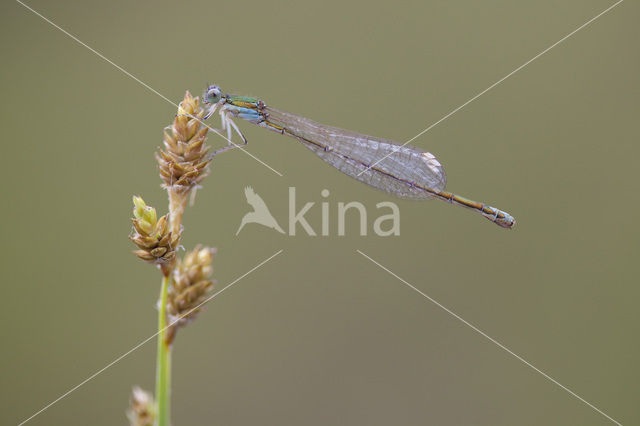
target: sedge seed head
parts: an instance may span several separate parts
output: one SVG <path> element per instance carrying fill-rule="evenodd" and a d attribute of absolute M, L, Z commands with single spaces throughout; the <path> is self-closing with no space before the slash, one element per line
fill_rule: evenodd
<path fill-rule="evenodd" d="M 173 124 L 165 129 L 163 146 L 156 154 L 160 175 L 163 182 L 163 187 L 173 192 L 185 193 L 190 191 L 199 184 L 207 176 L 211 158 L 208 154 L 210 148 L 205 145 L 208 129 L 202 122 L 205 112 L 201 106 L 198 97 L 194 97 L 187 91 L 183 100 L 180 104 Z"/>
<path fill-rule="evenodd" d="M 164 268 L 173 264 L 175 256 L 175 251 L 179 244 L 181 232 L 174 233 L 169 229 L 168 216 L 166 215 L 158 219 L 155 208 L 147 205 L 141 197 L 134 196 L 133 201 L 134 205 L 132 222 L 133 224 L 133 233 L 129 237 L 134 244 L 139 248 L 133 252 L 139 257 L 148 262 L 153 263 Z"/>
<path fill-rule="evenodd" d="M 127 411 L 127 416 L 130 422 L 130 426 L 153 426 L 155 417 L 155 405 L 153 397 L 150 393 L 145 391 L 137 386 L 133 386 L 132 393 L 130 399 L 130 405 Z"/>
<path fill-rule="evenodd" d="M 212 262 L 216 249 L 198 245 L 177 262 L 173 272 L 172 281 L 168 291 L 167 308 L 169 323 L 173 323 L 167 336 L 168 344 L 172 341 L 178 328 L 186 325 L 195 318 L 208 294 L 215 283 L 210 278 L 213 272 Z"/>

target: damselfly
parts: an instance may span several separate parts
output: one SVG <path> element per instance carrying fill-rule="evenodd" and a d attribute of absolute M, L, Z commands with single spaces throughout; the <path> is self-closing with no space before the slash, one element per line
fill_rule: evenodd
<path fill-rule="evenodd" d="M 443 167 L 432 154 L 408 145 L 401 145 L 392 141 L 324 125 L 294 114 L 281 111 L 267 105 L 259 98 L 223 94 L 218 86 L 209 85 L 203 95 L 203 100 L 208 109 L 204 118 L 208 118 L 218 110 L 221 118 L 222 130 L 227 130 L 227 139 L 231 141 L 232 129 L 236 131 L 246 145 L 247 140 L 232 119 L 236 117 L 265 128 L 295 138 L 326 162 L 342 172 L 368 185 L 401 198 L 424 200 L 434 198 L 474 210 L 489 220 L 504 228 L 512 228 L 516 220 L 508 213 L 482 203 L 470 200 L 449 192 L 445 192 L 446 178 Z M 238 145 L 230 145 L 222 150 L 233 148 Z"/>

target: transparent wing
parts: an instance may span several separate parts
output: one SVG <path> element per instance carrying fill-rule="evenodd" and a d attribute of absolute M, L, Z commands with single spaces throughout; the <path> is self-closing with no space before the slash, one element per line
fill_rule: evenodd
<path fill-rule="evenodd" d="M 266 107 L 268 121 L 285 128 L 285 134 L 296 138 L 326 162 L 342 172 L 370 186 L 402 198 L 419 199 L 428 199 L 433 195 L 418 186 L 426 187 L 438 192 L 444 190 L 446 183 L 446 178 L 443 167 L 432 154 L 410 146 L 403 146 L 391 141 L 324 125 L 294 114 L 281 111 L 270 107 Z M 375 165 L 381 158 L 385 158 Z"/>

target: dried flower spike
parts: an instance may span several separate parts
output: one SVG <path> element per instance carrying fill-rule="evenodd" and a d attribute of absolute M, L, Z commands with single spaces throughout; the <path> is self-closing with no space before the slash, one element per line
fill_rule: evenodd
<path fill-rule="evenodd" d="M 195 249 L 185 255 L 183 259 L 178 261 L 173 273 L 173 279 L 169 288 L 167 309 L 169 324 L 172 324 L 167 334 L 166 341 L 171 345 L 178 327 L 184 326 L 193 319 L 200 310 L 199 306 L 205 299 L 208 292 L 215 283 L 209 279 L 213 271 L 212 260 L 216 250 L 198 245 Z"/>
<path fill-rule="evenodd" d="M 183 100 L 180 104 L 173 124 L 164 130 L 164 149 L 160 149 L 156 155 L 163 186 L 169 192 L 171 223 L 172 230 L 176 232 L 180 225 L 182 214 L 186 205 L 189 192 L 196 187 L 208 174 L 208 168 L 211 158 L 208 154 L 209 148 L 204 143 L 209 129 L 201 121 L 192 117 L 203 118 L 205 113 L 199 103 L 199 99 L 193 96 L 187 91 Z"/>
<path fill-rule="evenodd" d="M 151 394 L 136 386 L 134 386 L 132 392 L 130 400 L 130 406 L 126 413 L 131 426 L 153 426 L 155 417 L 155 404 L 151 395 Z"/>
<path fill-rule="evenodd" d="M 180 240 L 181 232 L 174 233 L 169 230 L 168 217 L 166 215 L 157 220 L 156 210 L 152 207 L 146 205 L 142 198 L 135 196 L 133 198 L 134 207 L 132 220 L 135 233 L 129 237 L 140 249 L 133 252 L 141 259 L 160 266 L 166 276 L 169 273 L 175 257 L 175 251 Z"/>
<path fill-rule="evenodd" d="M 193 96 L 187 91 L 183 100 L 180 104 L 170 132 L 164 131 L 164 150 L 160 149 L 156 157 L 160 167 L 160 174 L 166 188 L 183 191 L 189 191 L 205 177 L 208 171 L 207 167 L 210 161 L 207 157 L 208 148 L 204 144 L 208 130 L 200 121 L 189 116 L 201 118 L 204 116 L 204 110 L 200 107 L 198 98 Z"/>

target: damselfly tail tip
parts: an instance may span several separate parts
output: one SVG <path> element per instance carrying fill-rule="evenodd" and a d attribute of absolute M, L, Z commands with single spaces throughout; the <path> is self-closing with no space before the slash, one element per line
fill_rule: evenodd
<path fill-rule="evenodd" d="M 515 225 L 516 221 L 515 220 L 512 216 L 505 212 L 501 212 L 503 216 L 504 217 L 497 217 L 494 221 L 496 224 L 504 228 L 508 229 L 512 229 Z"/>
<path fill-rule="evenodd" d="M 515 226 L 515 221 L 514 217 L 507 213 L 501 210 L 497 209 L 493 207 L 483 205 L 482 209 L 477 210 L 482 214 L 482 216 L 498 225 L 503 228 L 510 229 Z"/>

